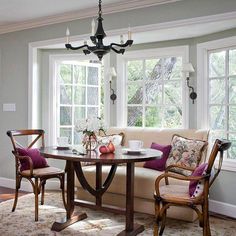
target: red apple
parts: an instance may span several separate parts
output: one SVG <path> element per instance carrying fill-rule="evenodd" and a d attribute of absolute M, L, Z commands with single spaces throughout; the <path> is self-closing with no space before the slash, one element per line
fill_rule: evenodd
<path fill-rule="evenodd" d="M 107 147 L 108 147 L 109 150 L 112 154 L 115 150 L 115 147 L 111 141 L 110 141 Z"/>
<path fill-rule="evenodd" d="M 100 153 L 104 153 L 102 154 L 106 153 L 109 153 L 110 151 L 107 146 L 103 145 L 104 146 L 100 146 L 99 149 Z"/>

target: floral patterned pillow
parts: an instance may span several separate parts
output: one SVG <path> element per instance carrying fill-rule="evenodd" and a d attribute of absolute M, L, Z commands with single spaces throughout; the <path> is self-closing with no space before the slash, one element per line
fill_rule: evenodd
<path fill-rule="evenodd" d="M 200 140 L 190 139 L 176 135 L 174 135 L 171 142 L 172 148 L 166 163 L 166 167 L 170 165 L 176 164 L 187 167 L 196 168 L 198 165 L 201 159 L 202 155 L 202 153 L 207 146 L 208 142 Z M 191 171 L 185 170 L 178 168 L 174 168 L 170 170 L 184 175 L 187 176 L 191 174 Z"/>

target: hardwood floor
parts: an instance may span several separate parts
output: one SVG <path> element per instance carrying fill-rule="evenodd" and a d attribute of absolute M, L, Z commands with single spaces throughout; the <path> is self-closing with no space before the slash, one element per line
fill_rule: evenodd
<path fill-rule="evenodd" d="M 0 187 L 0 203 L 7 200 L 14 199 L 15 195 L 15 190 L 13 189 L 2 187 Z M 28 193 L 29 192 L 19 191 L 19 197 Z"/>

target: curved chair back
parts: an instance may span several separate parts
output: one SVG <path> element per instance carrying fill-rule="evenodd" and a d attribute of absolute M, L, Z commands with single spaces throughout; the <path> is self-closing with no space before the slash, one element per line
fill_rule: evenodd
<path fill-rule="evenodd" d="M 7 135 L 10 137 L 14 150 L 14 152 L 17 152 L 17 147 L 25 147 L 25 145 L 22 145 L 18 140 L 17 142 L 16 137 L 23 136 L 32 136 L 32 140 L 27 146 L 27 148 L 31 148 L 41 137 L 42 141 L 42 146 L 43 148 L 45 144 L 44 141 L 44 130 L 40 129 L 32 129 L 30 130 L 11 130 L 7 131 Z M 37 137 L 33 137 L 33 136 L 37 135 L 35 136 Z"/>

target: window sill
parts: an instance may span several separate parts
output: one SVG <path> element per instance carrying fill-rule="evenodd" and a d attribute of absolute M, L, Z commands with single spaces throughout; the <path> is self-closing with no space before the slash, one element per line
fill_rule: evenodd
<path fill-rule="evenodd" d="M 223 161 L 221 169 L 225 171 L 227 171 L 236 172 L 236 161 L 232 161 L 228 160 L 227 161 Z M 216 170 L 218 167 L 218 163 L 216 163 L 215 166 Z"/>

